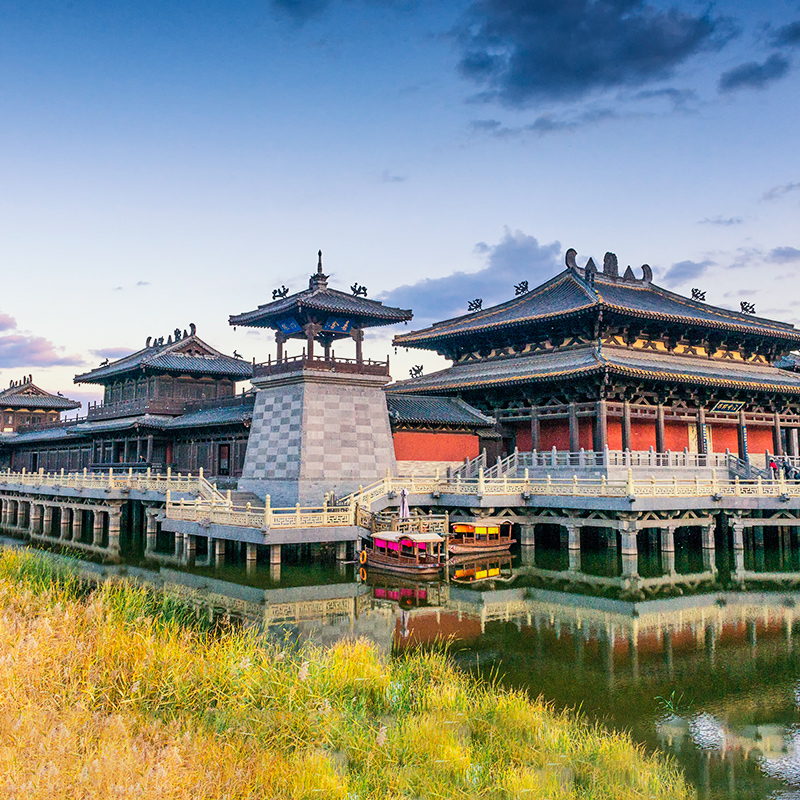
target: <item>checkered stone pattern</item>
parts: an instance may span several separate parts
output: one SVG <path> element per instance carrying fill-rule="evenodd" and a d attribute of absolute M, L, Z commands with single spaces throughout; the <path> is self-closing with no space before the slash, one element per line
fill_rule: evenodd
<path fill-rule="evenodd" d="M 266 480 L 296 480 L 300 474 L 304 390 L 303 385 L 281 387 L 275 390 L 263 390 L 258 392 L 254 409 L 242 477 Z"/>
<path fill-rule="evenodd" d="M 366 485 L 385 475 L 387 468 L 394 467 L 394 453 L 384 392 L 379 387 L 345 386 L 339 384 L 309 383 L 306 387 L 303 432 L 303 448 L 301 478 L 313 481 L 353 481 Z"/>

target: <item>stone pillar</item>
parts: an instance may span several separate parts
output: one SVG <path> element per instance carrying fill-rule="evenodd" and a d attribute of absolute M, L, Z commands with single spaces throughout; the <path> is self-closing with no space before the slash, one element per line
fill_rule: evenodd
<path fill-rule="evenodd" d="M 0 524 L 3 528 L 7 527 L 8 519 L 8 501 L 4 498 L 0 498 Z"/>
<path fill-rule="evenodd" d="M 196 559 L 196 538 L 190 534 L 184 532 L 183 536 L 184 540 L 183 545 L 183 554 L 184 564 L 188 566 L 194 566 Z"/>
<path fill-rule="evenodd" d="M 638 554 L 637 531 L 637 522 L 634 520 L 627 520 L 620 523 L 619 531 L 620 537 L 620 550 L 622 561 L 622 572 L 623 576 L 633 576 L 638 575 Z"/>
<path fill-rule="evenodd" d="M 146 518 L 145 549 L 145 556 L 147 557 L 154 553 L 157 549 L 157 526 L 156 515 L 153 513 L 147 513 Z"/>
<path fill-rule="evenodd" d="M 281 561 L 281 544 L 274 544 L 270 546 L 270 564 L 276 564 L 280 565 Z"/>
<path fill-rule="evenodd" d="M 571 452 L 577 452 L 580 450 L 579 429 L 579 420 L 577 414 L 577 406 L 575 402 L 570 402 L 568 408 L 569 430 L 569 448 Z"/>
<path fill-rule="evenodd" d="M 735 550 L 744 551 L 744 525 L 742 519 L 738 517 L 731 517 L 729 520 L 729 525 L 731 530 L 733 549 Z"/>
<path fill-rule="evenodd" d="M 535 542 L 535 525 L 531 524 L 520 524 L 520 543 L 524 556 L 526 551 L 534 552 Z"/>
<path fill-rule="evenodd" d="M 247 573 L 251 573 L 256 570 L 257 562 L 257 545 L 253 543 L 246 543 L 246 569 Z"/>
<path fill-rule="evenodd" d="M 632 450 L 631 413 L 630 401 L 626 399 L 623 401 L 622 416 L 622 450 Z"/>
<path fill-rule="evenodd" d="M 674 529 L 670 528 L 660 528 L 660 548 L 662 552 L 675 552 L 674 533 Z"/>
<path fill-rule="evenodd" d="M 221 539 L 217 539 L 213 541 L 214 564 L 216 568 L 222 568 L 225 564 L 225 541 Z"/>
<path fill-rule="evenodd" d="M 118 507 L 113 507 L 108 513 L 108 543 L 107 550 L 110 559 L 116 561 L 120 560 L 120 539 L 121 517 L 121 509 Z"/>
<path fill-rule="evenodd" d="M 179 532 L 175 532 L 173 538 L 173 556 L 179 563 L 182 559 L 183 553 L 183 534 Z"/>
<path fill-rule="evenodd" d="M 571 572 L 581 572 L 581 551 L 578 549 L 568 549 L 568 570 Z"/>
<path fill-rule="evenodd" d="M 53 507 L 49 505 L 45 505 L 43 508 L 43 525 L 42 534 L 45 536 L 52 536 L 52 517 Z"/>
<path fill-rule="evenodd" d="M 715 548 L 714 525 L 712 524 L 700 526 L 701 538 L 701 545 L 703 549 L 713 550 Z"/>
<path fill-rule="evenodd" d="M 31 515 L 30 534 L 40 534 L 42 528 L 43 508 L 40 504 L 36 503 L 32 504 Z"/>
<path fill-rule="evenodd" d="M 76 542 L 81 542 L 82 526 L 82 518 L 84 511 L 81 509 L 75 508 L 73 509 L 72 530 L 72 540 Z"/>
<path fill-rule="evenodd" d="M 347 560 L 347 541 L 336 542 L 336 551 L 336 560 L 340 562 Z"/>
<path fill-rule="evenodd" d="M 664 410 L 664 406 L 662 402 L 657 403 L 656 428 L 656 451 L 662 453 L 666 451 L 665 442 L 665 433 Z"/>
<path fill-rule="evenodd" d="M 60 509 L 61 513 L 60 522 L 60 540 L 68 540 L 70 537 L 70 533 L 71 529 L 68 510 L 67 506 L 61 506 Z"/>
<path fill-rule="evenodd" d="M 98 507 L 93 510 L 93 546 L 101 548 L 102 544 L 104 524 L 103 513 Z"/>

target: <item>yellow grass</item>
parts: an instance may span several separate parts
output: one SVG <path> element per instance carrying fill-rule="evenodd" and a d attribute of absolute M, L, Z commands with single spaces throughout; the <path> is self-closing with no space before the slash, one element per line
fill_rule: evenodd
<path fill-rule="evenodd" d="M 293 648 L 271 644 L 248 632 L 215 633 L 202 627 L 172 597 L 124 584 L 108 584 L 91 592 L 37 555 L 6 552 L 0 555 L 0 796 L 30 800 L 62 798 L 326 798 L 346 800 L 373 798 L 642 798 L 687 798 L 691 795 L 675 767 L 645 754 L 623 736 L 605 733 L 523 696 L 483 685 L 451 668 L 442 654 L 419 654 L 391 662 L 365 642 L 345 642 L 329 649 Z"/>

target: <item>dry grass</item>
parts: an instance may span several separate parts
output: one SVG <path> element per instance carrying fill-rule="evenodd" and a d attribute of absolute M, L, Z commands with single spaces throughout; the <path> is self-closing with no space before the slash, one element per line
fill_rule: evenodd
<path fill-rule="evenodd" d="M 346 642 L 329 649 L 292 649 L 266 643 L 250 632 L 213 634 L 194 621 L 173 597 L 123 584 L 107 584 L 92 593 L 36 555 L 5 552 L 0 557 L 0 794 L 10 798 L 293 798 L 357 799 L 376 798 L 666 798 L 688 798 L 690 794 L 676 768 L 645 754 L 624 737 L 605 733 L 517 694 L 482 685 L 451 668 L 442 654 L 420 654 L 394 661 L 385 660 L 366 642 Z"/>

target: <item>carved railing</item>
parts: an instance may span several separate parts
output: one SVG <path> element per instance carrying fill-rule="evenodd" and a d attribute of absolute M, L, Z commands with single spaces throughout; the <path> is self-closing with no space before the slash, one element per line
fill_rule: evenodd
<path fill-rule="evenodd" d="M 304 354 L 299 356 L 285 357 L 279 361 L 271 361 L 254 365 L 253 370 L 253 377 L 267 376 L 308 369 L 354 374 L 389 376 L 389 360 L 379 361 L 368 359 L 361 360 L 341 358 L 308 357 Z"/>
<path fill-rule="evenodd" d="M 198 475 L 174 473 L 169 469 L 164 473 L 155 473 L 148 469 L 143 472 L 134 472 L 132 468 L 122 471 L 110 469 L 102 471 L 93 471 L 67 472 L 63 469 L 58 472 L 28 472 L 23 469 L 20 473 L 7 470 L 0 471 L 0 486 L 11 484 L 34 488 L 40 487 L 83 489 L 101 489 L 151 491 L 165 494 L 169 492 L 194 494 L 208 501 L 213 500 L 224 503 L 224 496 L 205 478 L 201 468 Z"/>

